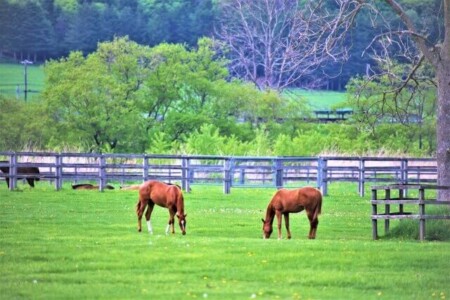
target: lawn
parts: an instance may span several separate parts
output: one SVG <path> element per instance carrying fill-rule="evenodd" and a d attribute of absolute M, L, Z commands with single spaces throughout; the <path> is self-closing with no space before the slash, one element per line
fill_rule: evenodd
<path fill-rule="evenodd" d="M 345 102 L 346 98 L 346 92 L 329 91 L 313 90 L 308 90 L 297 88 L 285 89 L 284 95 L 290 99 L 295 100 L 301 98 L 305 99 L 310 106 L 312 110 L 323 110 L 334 109 L 336 106 L 341 105 Z"/>
<path fill-rule="evenodd" d="M 20 91 L 19 96 L 22 100 L 24 96 L 24 83 L 25 79 L 24 72 L 24 66 L 19 63 L 15 64 L 11 63 L 0 63 L 0 94 L 3 95 L 13 96 L 17 96 L 17 86 L 19 86 Z M 29 90 L 32 90 L 28 95 L 29 98 L 33 96 L 42 91 L 44 83 L 43 65 L 27 65 L 27 85 Z"/>
<path fill-rule="evenodd" d="M 193 192 L 184 195 L 187 218 L 187 234 L 182 236 L 178 227 L 175 235 L 164 235 L 168 214 L 166 210 L 156 206 L 152 218 L 154 234 L 138 233 L 135 213 L 136 191 L 109 190 L 102 193 L 95 191 L 75 191 L 68 188 L 58 191 L 42 181 L 34 190 L 20 183 L 20 191 L 9 192 L 3 182 L 0 186 L 0 253 L 1 275 L 0 292 L 3 299 L 29 298 L 38 299 L 191 299 L 432 299 L 444 299 L 449 296 L 450 243 L 398 238 L 382 238 L 374 242 L 371 237 L 370 206 L 368 198 L 360 198 L 351 184 L 330 184 L 329 196 L 325 197 L 316 240 L 307 240 L 309 226 L 304 213 L 291 216 L 292 240 L 262 239 L 261 222 L 266 207 L 275 189 L 233 189 L 230 195 L 223 194 L 221 187 L 193 186 Z"/>

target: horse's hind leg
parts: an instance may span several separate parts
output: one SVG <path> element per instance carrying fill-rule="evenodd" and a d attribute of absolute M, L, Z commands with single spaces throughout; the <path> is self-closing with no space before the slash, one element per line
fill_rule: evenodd
<path fill-rule="evenodd" d="M 310 224 L 310 226 L 309 239 L 315 239 L 316 235 L 316 233 L 319 221 L 317 217 L 315 219 L 314 216 L 314 211 L 308 211 L 307 214 Z"/>
<path fill-rule="evenodd" d="M 153 230 L 150 219 L 151 217 L 152 212 L 154 207 L 154 203 L 153 202 L 149 202 L 148 205 L 147 212 L 146 210 L 146 215 L 147 227 L 150 234 L 153 234 Z"/>
<path fill-rule="evenodd" d="M 145 209 L 147 205 L 147 203 L 145 202 L 141 202 L 139 199 L 138 202 L 136 206 L 136 211 L 138 218 L 138 231 L 141 232 L 142 230 L 142 217 Z"/>
<path fill-rule="evenodd" d="M 291 239 L 291 235 L 289 221 L 289 213 L 284 213 L 285 225 L 287 232 L 287 238 L 290 239 Z"/>

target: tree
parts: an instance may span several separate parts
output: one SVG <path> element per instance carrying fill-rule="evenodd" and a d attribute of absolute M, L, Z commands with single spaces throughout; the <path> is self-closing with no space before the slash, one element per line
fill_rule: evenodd
<path fill-rule="evenodd" d="M 261 89 L 271 88 L 281 90 L 288 86 L 298 85 L 300 81 L 311 84 L 317 81 L 311 75 L 326 62 L 336 62 L 347 56 L 346 52 L 341 50 L 346 49 L 336 47 L 335 43 L 341 41 L 335 37 L 349 28 L 332 28 L 331 22 L 334 16 L 330 14 L 327 7 L 319 10 L 319 6 L 310 6 L 300 9 L 298 0 L 263 0 L 259 1 L 247 0 L 227 0 L 219 2 L 220 22 L 217 31 L 217 37 L 225 43 L 231 61 L 230 66 L 232 74 L 247 81 L 251 81 Z M 324 13 L 321 18 L 317 17 L 320 12 Z"/>
<path fill-rule="evenodd" d="M 48 109 L 53 118 L 58 133 L 53 138 L 55 144 L 64 143 L 91 151 L 103 152 L 122 151 L 144 151 L 146 139 L 144 119 L 136 104 L 139 95 L 138 91 L 151 70 L 153 61 L 149 53 L 149 48 L 130 41 L 126 38 L 118 38 L 112 42 L 99 44 L 97 51 L 89 55 L 85 58 L 81 52 L 72 52 L 68 58 L 49 62 L 45 67 L 47 81 L 43 93 Z"/>
<path fill-rule="evenodd" d="M 425 2 L 436 6 L 435 15 L 441 16 L 441 22 L 428 22 L 418 23 L 422 18 L 415 18 L 411 11 L 401 5 L 398 1 L 392 0 L 377 1 L 373 0 L 339 0 L 339 13 L 333 23 L 329 36 L 335 36 L 336 29 L 342 26 L 347 29 L 355 20 L 356 15 L 364 9 L 369 9 L 377 21 L 390 14 L 397 17 L 395 22 L 384 22 L 385 27 L 378 35 L 374 37 L 368 49 L 374 50 L 374 56 L 382 65 L 390 61 L 393 54 L 408 61 L 410 66 L 402 77 L 400 85 L 392 87 L 389 92 L 390 97 L 385 97 L 382 101 L 396 101 L 405 90 L 412 86 L 416 86 L 420 83 L 417 70 L 426 62 L 434 68 L 434 82 L 437 88 L 436 130 L 437 144 L 436 153 L 439 185 L 450 186 L 450 140 L 447 135 L 450 126 L 450 0 L 429 0 Z M 450 201 L 450 190 L 439 190 L 438 199 Z M 311 3 L 312 7 L 318 7 L 321 3 Z M 372 76 L 375 80 L 377 76 Z"/>

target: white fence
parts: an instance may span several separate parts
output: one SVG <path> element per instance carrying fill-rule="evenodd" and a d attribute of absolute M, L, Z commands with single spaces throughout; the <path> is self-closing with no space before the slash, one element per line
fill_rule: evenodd
<path fill-rule="evenodd" d="M 0 167 L 9 167 L 9 175 L 0 171 L 0 179 L 10 177 L 10 190 L 17 188 L 17 178 L 31 177 L 32 174 L 18 174 L 18 167 L 38 167 L 40 172 L 39 177 L 41 181 L 50 181 L 58 191 L 65 180 L 74 183 L 96 181 L 101 192 L 108 183 L 133 184 L 152 179 L 179 183 L 185 191 L 189 191 L 191 185 L 200 184 L 222 185 L 225 193 L 230 193 L 232 188 L 243 187 L 295 187 L 310 185 L 320 188 L 324 195 L 328 195 L 328 184 L 337 181 L 358 182 L 358 191 L 363 197 L 366 183 L 437 183 L 436 159 L 410 158 L 351 157 L 241 157 L 219 156 L 167 155 L 133 154 L 54 153 L 19 152 L 0 152 Z"/>

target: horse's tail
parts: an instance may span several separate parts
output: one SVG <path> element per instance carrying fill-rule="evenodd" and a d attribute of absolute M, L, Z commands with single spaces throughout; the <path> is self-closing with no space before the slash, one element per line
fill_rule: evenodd
<path fill-rule="evenodd" d="M 314 213 L 313 218 L 314 220 L 318 218 L 318 214 L 319 215 L 321 214 L 322 200 L 322 195 L 320 191 L 318 191 L 317 197 L 317 201 L 316 205 L 314 209 Z"/>

